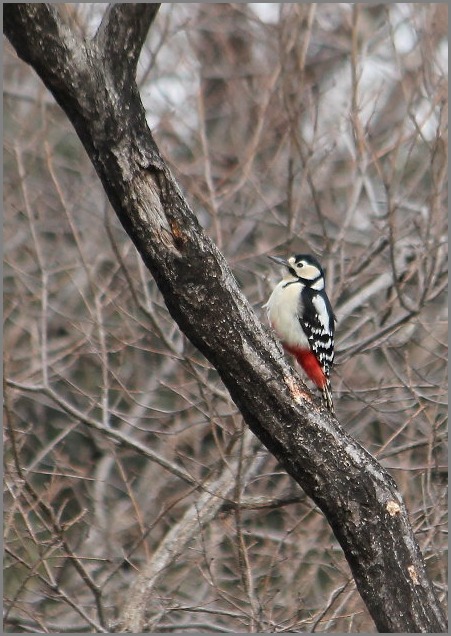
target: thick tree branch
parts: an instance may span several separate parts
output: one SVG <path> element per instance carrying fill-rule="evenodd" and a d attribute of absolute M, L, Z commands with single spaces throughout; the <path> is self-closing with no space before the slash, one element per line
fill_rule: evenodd
<path fill-rule="evenodd" d="M 358 588 L 380 632 L 446 632 L 446 621 L 428 576 L 401 497 L 394 482 L 378 462 L 341 428 L 337 421 L 317 405 L 245 300 L 224 258 L 199 225 L 162 158 L 149 130 L 134 78 L 139 47 L 157 10 L 151 5 L 119 5 L 108 12 L 94 41 L 85 42 L 75 36 L 53 6 L 42 4 L 9 4 L 4 7 L 4 30 L 20 57 L 31 64 L 69 117 L 85 147 L 115 211 L 158 284 L 170 313 L 183 331 L 216 368 L 250 428 L 323 511 L 346 555 Z M 130 55 L 117 56 L 114 40 L 121 42 Z M 106 60 L 114 58 L 121 68 L 116 77 L 115 66 Z"/>
<path fill-rule="evenodd" d="M 131 73 L 135 78 L 136 68 L 141 50 L 149 29 L 160 7 L 160 3 L 143 3 L 127 4 L 117 3 L 109 6 L 105 13 L 95 37 L 95 42 L 105 61 L 114 72 L 118 88 L 123 86 L 125 82 L 129 82 Z"/>

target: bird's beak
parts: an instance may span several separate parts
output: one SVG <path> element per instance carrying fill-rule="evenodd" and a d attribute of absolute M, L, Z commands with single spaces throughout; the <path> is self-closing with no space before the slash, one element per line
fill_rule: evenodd
<path fill-rule="evenodd" d="M 281 257 L 268 255 L 268 258 L 275 262 L 276 263 L 285 267 L 289 267 L 287 260 Z"/>

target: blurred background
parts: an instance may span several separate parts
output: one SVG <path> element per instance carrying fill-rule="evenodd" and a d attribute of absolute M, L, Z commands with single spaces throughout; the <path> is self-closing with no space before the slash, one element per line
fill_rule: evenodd
<path fill-rule="evenodd" d="M 322 514 L 261 445 L 244 434 L 242 418 L 214 370 L 174 325 L 155 283 L 114 215 L 76 133 L 34 72 L 20 61 L 4 40 L 4 449 L 5 483 L 4 630 L 10 632 L 107 631 L 115 622 L 136 575 L 167 547 L 168 532 L 180 529 L 178 551 L 159 574 L 149 610 L 150 632 L 376 632 L 340 548 Z M 416 3 L 256 4 L 163 4 L 142 50 L 137 77 L 153 136 L 201 224 L 225 255 L 246 297 L 266 325 L 264 304 L 280 274 L 266 256 L 309 252 L 318 257 L 326 270 L 327 289 L 337 316 L 336 362 L 332 378 L 337 419 L 394 477 L 406 501 L 414 530 L 440 598 L 446 601 L 447 499 L 446 415 L 447 411 L 447 5 Z M 229 492 L 210 519 L 184 540 L 182 530 L 207 480 L 222 475 L 230 480 Z M 58 5 L 71 27 L 88 39 L 96 32 L 106 4 Z"/>

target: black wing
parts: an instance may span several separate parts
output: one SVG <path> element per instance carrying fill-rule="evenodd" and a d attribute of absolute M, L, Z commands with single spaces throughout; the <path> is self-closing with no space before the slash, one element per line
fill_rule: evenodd
<path fill-rule="evenodd" d="M 308 339 L 311 349 L 317 357 L 324 371 L 326 377 L 329 377 L 331 367 L 334 360 L 334 345 L 335 317 L 329 300 L 325 292 L 319 292 L 306 287 L 302 291 L 300 298 L 300 305 L 299 319 L 302 327 Z"/>

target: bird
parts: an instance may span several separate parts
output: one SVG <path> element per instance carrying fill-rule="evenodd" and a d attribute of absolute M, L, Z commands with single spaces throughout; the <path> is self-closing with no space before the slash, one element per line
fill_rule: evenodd
<path fill-rule="evenodd" d="M 276 256 L 269 256 L 270 259 L 286 269 L 282 279 L 275 287 L 265 305 L 269 322 L 280 340 L 285 351 L 294 357 L 307 376 L 321 392 L 324 405 L 334 414 L 334 410 L 330 374 L 334 359 L 334 336 L 336 319 L 329 299 L 325 290 L 325 274 L 318 260 L 310 254 L 297 254 L 286 259 Z"/>

